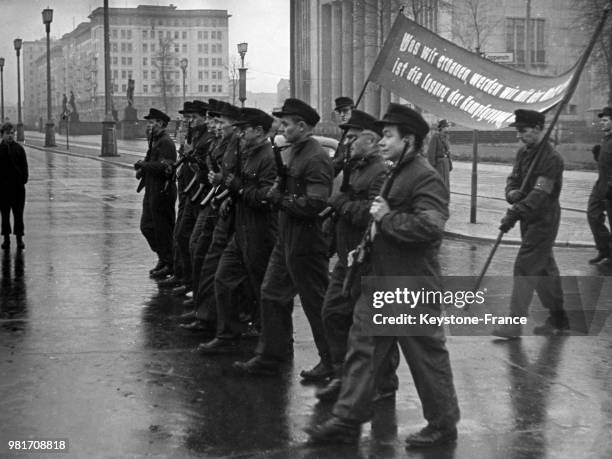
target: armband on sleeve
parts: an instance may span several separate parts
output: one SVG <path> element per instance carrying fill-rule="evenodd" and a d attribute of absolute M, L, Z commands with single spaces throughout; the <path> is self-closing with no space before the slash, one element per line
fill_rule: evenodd
<path fill-rule="evenodd" d="M 554 187 L 554 180 L 543 176 L 539 176 L 536 180 L 536 182 L 534 186 L 534 190 L 544 191 L 543 192 L 549 195 L 553 193 L 552 192 Z"/>

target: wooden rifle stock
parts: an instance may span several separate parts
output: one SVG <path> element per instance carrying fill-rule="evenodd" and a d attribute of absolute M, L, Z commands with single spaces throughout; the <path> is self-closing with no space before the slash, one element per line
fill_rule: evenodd
<path fill-rule="evenodd" d="M 350 258 L 352 255 L 352 262 L 348 268 L 343 282 L 342 293 L 345 298 L 350 297 L 351 290 L 359 272 L 361 266 L 365 263 L 371 244 L 371 229 L 375 222 L 374 218 L 371 217 L 360 242 L 353 252 L 348 254 Z M 393 184 L 401 168 L 401 164 L 404 158 L 408 148 L 408 144 L 406 144 L 398 160 L 391 169 L 381 189 L 380 196 L 386 200 Z"/>

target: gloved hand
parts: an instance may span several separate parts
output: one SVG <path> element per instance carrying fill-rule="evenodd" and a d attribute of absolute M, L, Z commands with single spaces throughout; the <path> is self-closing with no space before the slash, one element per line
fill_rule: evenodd
<path fill-rule="evenodd" d="M 225 179 L 225 186 L 231 191 L 236 194 L 238 194 L 240 189 L 242 188 L 242 180 L 238 177 L 237 177 L 232 173 L 230 173 Z"/>
<path fill-rule="evenodd" d="M 514 190 L 508 191 L 506 198 L 508 203 L 510 204 L 514 204 L 524 198 L 524 194 L 519 190 Z"/>
<path fill-rule="evenodd" d="M 332 195 L 330 199 L 328 201 L 329 204 L 336 212 L 340 212 L 341 209 L 344 204 L 349 200 L 348 196 L 344 193 L 337 193 L 333 195 Z"/>
<path fill-rule="evenodd" d="M 504 233 L 506 233 L 513 228 L 516 222 L 520 219 L 520 215 L 513 209 L 511 208 L 507 210 L 506 215 L 502 219 L 500 223 L 499 230 Z"/>
<path fill-rule="evenodd" d="M 601 144 L 597 144 L 593 146 L 591 152 L 592 150 L 593 157 L 595 161 L 598 161 L 599 156 L 601 148 Z"/>
<path fill-rule="evenodd" d="M 143 168 L 144 162 L 143 160 L 139 160 L 135 163 L 134 164 L 134 168 L 135 170 L 139 170 L 139 169 Z"/>
<path fill-rule="evenodd" d="M 273 205 L 278 206 L 282 202 L 283 196 L 281 192 L 278 189 L 276 185 L 275 185 L 270 188 L 270 189 L 266 195 L 266 201 Z"/>

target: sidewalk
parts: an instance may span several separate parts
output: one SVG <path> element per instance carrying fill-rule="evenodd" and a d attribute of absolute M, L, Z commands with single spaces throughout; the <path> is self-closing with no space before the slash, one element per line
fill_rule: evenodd
<path fill-rule="evenodd" d="M 498 234 L 498 225 L 508 206 L 504 198 L 504 190 L 507 177 L 511 171 L 511 166 L 506 164 L 482 163 L 478 165 L 478 187 L 476 209 L 476 224 L 469 223 L 470 218 L 471 172 L 472 165 L 468 162 L 454 161 L 451 176 L 451 190 L 450 218 L 446 226 L 447 235 L 457 237 L 485 241 L 494 241 Z M 596 172 L 571 170 L 564 172 L 564 181 L 561 197 L 562 215 L 556 245 L 563 247 L 575 247 L 594 248 L 593 239 L 586 218 L 586 210 L 589 194 L 597 176 Z M 40 150 L 89 158 L 123 167 L 131 168 L 134 162 L 144 157 L 146 150 L 146 140 L 117 141 L 118 157 L 100 157 L 100 136 L 79 136 L 70 138 L 70 150 L 66 151 L 65 137 L 56 136 L 57 147 L 50 149 L 44 148 L 44 134 L 28 130 L 25 134 L 25 146 L 35 148 Z M 518 225 L 503 238 L 503 243 L 518 244 L 520 240 Z"/>

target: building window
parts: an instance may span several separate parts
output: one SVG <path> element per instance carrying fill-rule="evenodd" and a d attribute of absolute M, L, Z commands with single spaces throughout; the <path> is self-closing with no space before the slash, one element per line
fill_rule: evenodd
<path fill-rule="evenodd" d="M 203 73 L 204 72 L 200 71 L 198 73 L 198 80 L 203 80 Z"/>
<path fill-rule="evenodd" d="M 203 46 L 202 44 L 198 44 L 198 51 L 199 53 L 203 53 Z"/>
<path fill-rule="evenodd" d="M 506 18 L 506 51 L 514 53 L 514 63 L 521 65 L 525 64 L 526 33 L 525 26 L 525 18 Z M 531 40 L 530 49 L 530 63 L 535 64 L 543 64 L 546 62 L 544 44 L 544 19 L 530 19 L 530 36 Z"/>
<path fill-rule="evenodd" d="M 126 70 L 122 70 L 121 75 L 122 75 L 122 79 L 126 79 L 127 78 L 127 74 Z"/>
<path fill-rule="evenodd" d="M 127 87 L 126 86 L 124 83 L 122 86 L 122 92 L 126 92 Z"/>
<path fill-rule="evenodd" d="M 151 70 L 151 79 L 155 80 L 156 78 L 156 72 L 155 70 Z"/>
<path fill-rule="evenodd" d="M 179 77 L 179 73 L 177 70 L 175 73 L 175 78 L 178 79 Z"/>
<path fill-rule="evenodd" d="M 111 34 L 112 32 L 112 38 L 117 39 L 118 37 L 118 30 L 116 29 L 112 29 Z"/>
<path fill-rule="evenodd" d="M 182 46 L 182 53 L 185 54 L 187 53 L 187 46 L 188 45 L 184 44 Z"/>
<path fill-rule="evenodd" d="M 144 39 L 148 39 L 148 32 L 147 30 L 143 30 L 142 33 L 142 38 Z"/>
<path fill-rule="evenodd" d="M 175 31 L 174 34 L 174 39 L 179 39 L 179 31 Z"/>
<path fill-rule="evenodd" d="M 132 43 L 127 43 L 127 52 L 130 53 L 133 51 Z"/>
<path fill-rule="evenodd" d="M 177 44 L 175 44 L 174 49 L 175 53 L 179 53 L 180 52 L 179 45 Z"/>
<path fill-rule="evenodd" d="M 145 70 L 143 72 L 143 80 L 148 80 L 148 72 L 149 71 Z"/>
<path fill-rule="evenodd" d="M 215 93 L 216 91 L 216 85 L 211 85 L 212 93 Z"/>
<path fill-rule="evenodd" d="M 204 58 L 204 66 L 207 67 L 208 67 L 209 63 L 209 59 L 208 58 Z"/>
<path fill-rule="evenodd" d="M 113 78 L 116 79 L 118 78 L 118 70 L 113 70 Z"/>
<path fill-rule="evenodd" d="M 217 92 L 219 93 L 223 92 L 222 85 L 218 85 L 217 88 Z"/>
<path fill-rule="evenodd" d="M 204 65 L 203 62 L 203 58 L 198 58 L 198 66 L 202 66 Z"/>
<path fill-rule="evenodd" d="M 111 48 L 112 52 L 118 52 L 118 44 L 116 42 L 111 44 Z"/>
<path fill-rule="evenodd" d="M 128 79 L 132 79 L 133 75 L 133 74 L 132 70 L 128 70 Z"/>
<path fill-rule="evenodd" d="M 118 65 L 118 58 L 117 56 L 113 56 L 112 59 L 112 64 L 114 65 Z"/>
<path fill-rule="evenodd" d="M 202 72 L 204 73 L 204 79 L 208 80 L 209 78 L 209 72 L 207 71 Z"/>
<path fill-rule="evenodd" d="M 148 52 L 148 47 L 147 43 L 143 43 L 142 48 L 143 48 L 143 52 L 146 52 L 144 53 Z"/>
<path fill-rule="evenodd" d="M 144 94 L 148 93 L 148 85 L 144 84 L 146 85 L 143 85 L 143 93 L 146 93 Z"/>
<path fill-rule="evenodd" d="M 150 51 L 153 52 L 155 52 L 155 44 L 153 43 L 151 43 L 150 47 Z"/>
<path fill-rule="evenodd" d="M 143 57 L 143 61 L 142 59 L 143 66 L 147 66 L 148 64 L 148 59 L 147 57 Z"/>
<path fill-rule="evenodd" d="M 127 65 L 132 65 L 133 61 L 132 57 L 127 57 Z"/>
<path fill-rule="evenodd" d="M 126 65 L 126 58 L 127 57 L 123 56 L 121 58 L 121 63 L 122 65 Z"/>
<path fill-rule="evenodd" d="M 203 37 L 206 41 L 208 38 L 208 31 L 204 31 L 203 33 Z"/>
<path fill-rule="evenodd" d="M 113 91 L 114 93 L 118 93 L 118 84 L 113 84 Z"/>
<path fill-rule="evenodd" d="M 127 39 L 131 40 L 132 38 L 132 32 L 131 30 L 127 30 Z"/>
<path fill-rule="evenodd" d="M 209 91 L 209 87 L 208 85 L 204 85 L 204 93 L 208 93 Z"/>
<path fill-rule="evenodd" d="M 126 43 L 122 42 L 121 45 L 121 51 L 124 52 L 126 51 Z"/>
<path fill-rule="evenodd" d="M 183 40 L 187 39 L 187 33 L 188 32 L 184 31 L 182 33 L 182 39 L 185 39 Z"/>
<path fill-rule="evenodd" d="M 120 31 L 120 35 L 122 39 L 125 39 L 126 37 L 126 31 L 125 29 L 121 29 Z"/>

